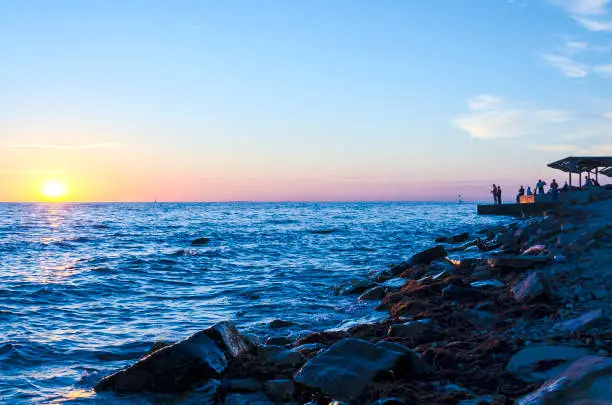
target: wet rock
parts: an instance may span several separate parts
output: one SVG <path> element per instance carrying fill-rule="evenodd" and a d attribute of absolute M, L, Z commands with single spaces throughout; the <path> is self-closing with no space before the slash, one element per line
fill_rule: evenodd
<path fill-rule="evenodd" d="M 289 344 L 293 343 L 293 339 L 289 337 L 285 336 L 281 336 L 279 337 L 268 337 L 265 342 L 266 345 L 281 346 L 289 345 Z"/>
<path fill-rule="evenodd" d="M 478 328 L 487 328 L 491 326 L 495 323 L 497 318 L 493 315 L 487 312 L 479 310 L 469 309 L 465 309 L 460 312 L 460 316 L 475 327 Z"/>
<path fill-rule="evenodd" d="M 296 325 L 294 322 L 279 319 L 275 319 L 268 324 L 269 328 L 274 329 L 289 327 Z"/>
<path fill-rule="evenodd" d="M 484 289 L 491 288 L 500 288 L 505 287 L 504 283 L 498 280 L 492 279 L 488 279 L 490 280 L 483 280 L 477 281 L 470 283 L 470 286 L 474 288 L 480 288 Z"/>
<path fill-rule="evenodd" d="M 394 277 L 394 276 L 393 272 L 389 269 L 383 269 L 385 270 L 378 271 L 371 274 L 371 278 L 375 281 L 380 283 L 390 279 Z"/>
<path fill-rule="evenodd" d="M 359 294 L 365 291 L 374 286 L 374 284 L 371 280 L 367 279 L 354 279 L 335 288 L 336 294 L 345 295 L 355 294 Z"/>
<path fill-rule="evenodd" d="M 399 337 L 407 339 L 412 342 L 421 342 L 434 339 L 438 336 L 437 330 L 437 326 L 433 320 L 429 319 L 420 319 L 422 320 L 412 321 L 400 324 L 391 325 L 388 330 L 388 337 Z"/>
<path fill-rule="evenodd" d="M 407 403 L 403 400 L 399 398 L 391 397 L 389 398 L 383 398 L 376 401 L 371 405 L 407 405 Z"/>
<path fill-rule="evenodd" d="M 460 400 L 457 404 L 458 405 L 481 405 L 497 403 L 495 402 L 499 400 L 503 401 L 503 397 L 488 395 L 483 395 L 485 396 L 480 396 L 475 398 L 469 399 Z"/>
<path fill-rule="evenodd" d="M 155 341 L 149 350 L 148 354 L 152 353 L 162 348 L 170 345 L 171 344 L 163 341 Z"/>
<path fill-rule="evenodd" d="M 584 348 L 571 347 L 565 346 L 540 346 L 534 345 L 526 348 L 520 351 L 513 356 L 508 363 L 506 370 L 518 378 L 526 382 L 532 383 L 545 381 L 561 373 L 570 366 L 572 362 L 590 353 L 590 351 Z"/>
<path fill-rule="evenodd" d="M 205 245 L 209 243 L 211 239 L 206 237 L 200 237 L 202 238 L 197 238 L 192 241 L 191 244 L 193 246 L 198 246 Z"/>
<path fill-rule="evenodd" d="M 219 393 L 221 386 L 221 382 L 218 380 L 212 379 L 202 386 L 198 388 L 190 395 L 191 399 L 190 403 L 196 403 L 202 405 L 213 405 L 218 403 L 218 399 Z"/>
<path fill-rule="evenodd" d="M 528 303 L 533 301 L 542 296 L 549 295 L 551 291 L 550 284 L 545 276 L 539 272 L 533 272 L 524 280 L 515 286 L 512 291 L 515 300 L 522 303 Z"/>
<path fill-rule="evenodd" d="M 410 265 L 424 264 L 428 264 L 435 260 L 440 259 L 446 257 L 448 253 L 446 249 L 443 246 L 439 245 L 432 248 L 423 251 L 413 255 L 409 261 Z"/>
<path fill-rule="evenodd" d="M 587 312 L 577 318 L 573 318 L 559 323 L 555 325 L 554 329 L 559 332 L 572 334 L 580 331 L 584 331 L 608 323 L 604 309 L 602 308 Z"/>
<path fill-rule="evenodd" d="M 233 392 L 257 392 L 262 391 L 264 387 L 263 383 L 253 378 L 245 378 L 243 379 L 238 379 L 230 380 L 227 385 L 229 390 Z"/>
<path fill-rule="evenodd" d="M 469 235 L 468 231 L 463 233 L 447 237 L 439 237 L 434 240 L 438 243 L 461 243 L 466 241 L 469 239 Z"/>
<path fill-rule="evenodd" d="M 612 397 L 612 358 L 593 356 L 586 356 L 574 362 L 563 372 L 547 381 L 536 391 L 516 400 L 517 405 L 576 405 L 581 404 L 604 405 L 609 404 Z"/>
<path fill-rule="evenodd" d="M 383 283 L 382 284 L 383 287 L 390 291 L 399 291 L 406 282 L 406 279 L 402 278 L 394 278 L 389 280 L 388 280 Z"/>
<path fill-rule="evenodd" d="M 240 333 L 232 322 L 228 321 L 223 321 L 215 324 L 211 327 L 201 332 L 213 339 L 222 350 L 230 357 L 237 357 L 252 350 L 254 348 L 252 343 L 248 337 Z"/>
<path fill-rule="evenodd" d="M 522 254 L 522 255 L 529 256 L 535 256 L 544 254 L 548 253 L 548 252 L 545 245 L 543 245 L 539 244 L 531 247 L 525 250 Z"/>
<path fill-rule="evenodd" d="M 325 395 L 342 400 L 352 401 L 358 397 L 366 387 L 380 372 L 394 369 L 406 355 L 360 339 L 346 338 L 340 341 L 307 362 L 295 376 L 295 382 L 313 389 L 318 389 Z"/>
<path fill-rule="evenodd" d="M 183 392 L 209 379 L 220 375 L 228 366 L 226 355 L 213 339 L 207 335 L 207 330 L 197 333 L 184 340 L 156 351 L 129 367 L 102 379 L 94 388 L 97 391 L 113 391 L 122 393 L 147 391 L 156 392 Z M 172 374 L 172 378 L 167 377 Z"/>
<path fill-rule="evenodd" d="M 233 393 L 226 396 L 224 401 L 224 405 L 275 405 L 264 393 L 260 392 L 259 393 L 243 394 L 239 394 Z"/>
<path fill-rule="evenodd" d="M 385 294 L 385 290 L 384 287 L 380 286 L 376 286 L 369 289 L 359 296 L 358 299 L 359 301 L 372 300 L 378 300 L 383 298 Z M 404 279 L 401 280 L 405 281 Z"/>
<path fill-rule="evenodd" d="M 266 383 L 265 390 L 269 398 L 277 402 L 282 402 L 291 400 L 295 394 L 295 389 L 293 381 L 286 379 L 282 379 L 278 380 L 271 380 Z"/>
<path fill-rule="evenodd" d="M 305 360 L 303 356 L 299 353 L 294 351 L 288 350 L 280 346 L 263 346 L 258 349 L 258 357 L 260 360 L 283 365 L 295 365 L 302 364 Z"/>

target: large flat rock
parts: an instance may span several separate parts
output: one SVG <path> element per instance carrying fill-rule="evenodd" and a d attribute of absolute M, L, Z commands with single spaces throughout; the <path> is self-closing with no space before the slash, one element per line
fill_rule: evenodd
<path fill-rule="evenodd" d="M 345 338 L 321 353 L 306 363 L 295 376 L 295 382 L 321 391 L 324 395 L 341 400 L 351 401 L 357 398 L 376 375 L 383 371 L 393 369 L 407 355 L 398 351 L 389 349 L 381 345 L 377 345 L 364 340 L 352 338 Z"/>
<path fill-rule="evenodd" d="M 537 382 L 542 382 L 561 373 L 569 367 L 572 362 L 591 353 L 588 349 L 575 347 L 561 346 L 534 345 L 523 349 L 514 355 L 510 360 L 507 366 L 507 371 L 522 380 L 530 383 Z M 542 368 L 537 365 L 548 364 L 552 366 Z"/>

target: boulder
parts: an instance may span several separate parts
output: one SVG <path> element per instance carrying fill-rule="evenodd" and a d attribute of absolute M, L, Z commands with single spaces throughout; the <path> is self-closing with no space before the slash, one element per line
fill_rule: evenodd
<path fill-rule="evenodd" d="M 355 294 L 359 294 L 367 290 L 375 285 L 373 281 L 364 278 L 362 279 L 355 279 L 341 285 L 335 287 L 336 294 L 345 295 Z"/>
<path fill-rule="evenodd" d="M 383 270 L 377 271 L 370 274 L 370 276 L 374 281 L 379 282 L 383 282 L 390 279 L 394 277 L 394 276 L 393 272 L 389 269 L 385 269 Z M 404 271 L 402 269 L 402 271 L 400 273 Z"/>
<path fill-rule="evenodd" d="M 205 245 L 209 243 L 211 239 L 206 237 L 201 237 L 193 240 L 191 243 L 192 246 L 198 246 Z"/>
<path fill-rule="evenodd" d="M 544 275 L 539 272 L 533 272 L 524 280 L 515 286 L 512 291 L 515 300 L 522 303 L 529 303 L 542 296 L 549 295 L 551 292 L 550 284 Z"/>
<path fill-rule="evenodd" d="M 276 405 L 266 395 L 266 394 L 262 392 L 257 392 L 259 393 L 241 394 L 233 393 L 226 396 L 224 401 L 224 405 Z"/>
<path fill-rule="evenodd" d="M 590 353 L 590 351 L 584 348 L 571 347 L 565 346 L 548 346 L 534 345 L 523 349 L 514 355 L 510 360 L 506 368 L 509 373 L 526 382 L 530 383 L 543 382 L 561 373 L 570 366 L 572 362 Z"/>
<path fill-rule="evenodd" d="M 346 401 L 352 401 L 356 399 L 380 372 L 395 369 L 406 354 L 363 340 L 354 338 L 345 338 L 335 344 L 307 362 L 294 377 L 295 382 L 310 388 L 320 390 L 324 395 Z"/>
<path fill-rule="evenodd" d="M 380 286 L 377 286 L 373 287 L 361 294 L 358 298 L 359 301 L 372 300 L 377 300 L 382 299 L 385 295 L 385 291 L 384 287 Z M 404 279 L 401 280 L 405 281 Z"/>
<path fill-rule="evenodd" d="M 487 328 L 493 325 L 497 318 L 493 315 L 491 313 L 479 310 L 471 309 L 465 309 L 458 314 L 473 326 L 477 328 Z"/>
<path fill-rule="evenodd" d="M 434 240 L 438 243 L 460 243 L 464 242 L 468 240 L 470 236 L 468 232 L 464 232 L 456 235 L 444 237 L 439 237 Z"/>
<path fill-rule="evenodd" d="M 286 379 L 281 379 L 277 380 L 271 380 L 267 382 L 265 386 L 265 390 L 269 398 L 270 398 L 276 402 L 285 402 L 291 400 L 295 394 L 295 389 L 293 381 Z"/>
<path fill-rule="evenodd" d="M 584 331 L 604 324 L 608 322 L 604 309 L 600 308 L 595 310 L 589 311 L 578 317 L 561 322 L 555 325 L 554 329 L 559 332 L 572 334 L 580 331 Z"/>
<path fill-rule="evenodd" d="M 419 264 L 428 264 L 435 260 L 447 257 L 448 252 L 443 246 L 439 245 L 432 248 L 427 249 L 412 256 L 410 260 L 409 259 L 409 264 L 413 266 Z"/>
<path fill-rule="evenodd" d="M 303 354 L 306 353 L 317 352 L 326 348 L 325 344 L 319 343 L 311 343 L 307 344 L 304 344 L 290 349 L 291 351 Z"/>
<path fill-rule="evenodd" d="M 562 372 L 544 383 L 539 389 L 517 400 L 516 405 L 576 405 L 580 404 L 605 405 L 612 403 L 612 358 L 593 356 L 586 356 L 577 360 Z"/>
<path fill-rule="evenodd" d="M 377 345 L 385 348 L 391 350 L 398 352 L 405 355 L 406 371 L 409 375 L 420 376 L 425 375 L 431 372 L 431 368 L 428 364 L 421 360 L 421 358 L 409 348 L 399 343 L 395 342 L 385 341 L 378 341 Z"/>
<path fill-rule="evenodd" d="M 433 320 L 429 319 L 422 319 L 420 320 L 412 321 L 400 324 L 391 325 L 388 330 L 388 337 L 400 337 L 408 340 L 412 342 L 422 342 L 435 339 L 438 335 L 437 330 L 437 326 Z"/>
<path fill-rule="evenodd" d="M 389 280 L 388 280 L 381 284 L 384 288 L 390 291 L 397 291 L 401 289 L 404 284 L 408 281 L 404 278 L 394 278 Z"/>
<path fill-rule="evenodd" d="M 232 322 L 228 321 L 223 321 L 215 324 L 211 327 L 201 332 L 213 339 L 222 350 L 230 357 L 237 357 L 252 350 L 255 347 L 247 336 L 240 333 Z"/>
<path fill-rule="evenodd" d="M 283 328 L 292 326 L 297 325 L 293 322 L 279 319 L 275 319 L 268 324 L 269 328 L 274 329 Z"/>
<path fill-rule="evenodd" d="M 184 340 L 156 351 L 129 367 L 104 378 L 94 387 L 95 391 L 113 391 L 123 393 L 148 391 L 173 393 L 186 391 L 211 378 L 219 376 L 228 366 L 226 354 L 203 330 Z M 171 374 L 172 378 L 168 378 Z"/>

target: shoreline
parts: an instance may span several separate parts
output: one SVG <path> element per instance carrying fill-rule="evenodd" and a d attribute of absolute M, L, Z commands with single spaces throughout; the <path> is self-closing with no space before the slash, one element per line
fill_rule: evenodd
<path fill-rule="evenodd" d="M 612 284 L 603 283 L 612 258 L 607 248 L 612 245 L 612 199 L 584 206 L 560 208 L 546 217 L 522 220 L 475 232 L 478 242 L 463 233 L 453 240 L 413 256 L 410 261 L 369 275 L 373 285 L 350 283 L 339 289 L 342 294 L 362 294 L 360 298 L 381 299 L 377 309 L 388 316 L 383 322 L 359 324 L 342 331 L 315 332 L 295 340 L 275 338 L 263 344 L 242 335 L 233 327 L 211 328 L 175 344 L 160 349 L 130 367 L 102 380 L 95 391 L 136 392 L 192 392 L 185 395 L 214 403 L 236 404 L 307 403 L 328 404 L 334 400 L 357 404 L 488 404 L 562 404 L 573 399 L 607 400 L 612 393 L 600 380 L 612 381 L 612 328 L 606 314 L 612 300 Z M 547 381 L 561 375 L 572 383 L 547 390 Z M 160 381 L 163 375 L 173 375 L 175 383 L 169 385 Z M 572 373 L 572 367 L 582 367 L 582 377 Z M 194 343 L 194 336 L 207 336 L 204 342 Z M 588 391 L 592 382 L 603 387 Z M 215 353 L 216 362 L 210 362 L 211 353 Z"/>

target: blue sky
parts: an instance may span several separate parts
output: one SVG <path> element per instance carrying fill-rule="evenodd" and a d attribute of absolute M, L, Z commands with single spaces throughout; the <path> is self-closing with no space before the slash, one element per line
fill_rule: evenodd
<path fill-rule="evenodd" d="M 612 34 L 612 0 L 580 0 L 242 1 L 64 1 L 7 1 L 0 16 L 0 147 L 5 158 L 0 164 L 0 175 L 9 186 L 0 191 L 0 200 L 28 200 L 35 183 L 54 176 L 71 183 L 75 200 L 358 200 L 453 199 L 460 192 L 475 199 L 487 196 L 489 183 L 496 182 L 511 190 L 555 173 L 544 168 L 547 162 L 573 154 L 612 154 Z"/>

